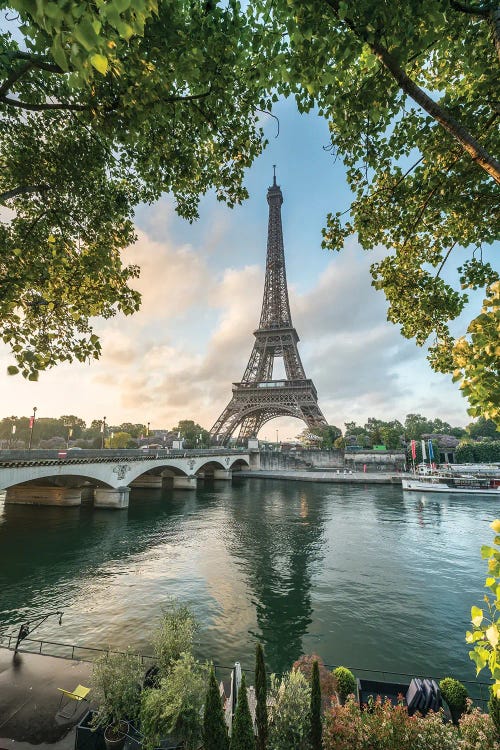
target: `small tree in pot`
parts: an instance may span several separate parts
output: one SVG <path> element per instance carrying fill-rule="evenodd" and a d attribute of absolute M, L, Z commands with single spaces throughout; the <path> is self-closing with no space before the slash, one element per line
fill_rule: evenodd
<path fill-rule="evenodd" d="M 153 644 L 158 669 L 161 676 L 166 676 L 170 671 L 175 661 L 184 653 L 191 653 L 193 649 L 195 636 L 200 627 L 189 607 L 171 599 L 168 608 L 163 613 L 161 624 L 154 635 Z"/>
<path fill-rule="evenodd" d="M 203 705 L 205 697 L 205 690 L 209 674 L 208 665 L 197 662 L 191 653 L 181 653 L 177 660 L 171 663 L 168 677 L 162 678 L 158 688 L 146 689 L 142 694 L 140 715 L 144 749 L 151 750 L 158 746 L 167 735 L 183 741 L 185 750 L 194 750 L 199 747 L 203 731 Z"/>
<path fill-rule="evenodd" d="M 105 727 L 105 740 L 108 746 L 115 748 L 123 744 L 128 730 L 128 722 L 136 723 L 139 713 L 141 688 L 144 672 L 144 668 L 140 657 L 128 652 L 123 654 L 117 653 L 105 654 L 95 662 L 92 675 L 92 688 L 98 705 L 98 709 L 93 720 L 93 727 Z"/>

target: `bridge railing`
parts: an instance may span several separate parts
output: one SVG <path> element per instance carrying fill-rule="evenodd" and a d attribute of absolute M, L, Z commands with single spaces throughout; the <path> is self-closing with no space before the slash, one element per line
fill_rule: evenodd
<path fill-rule="evenodd" d="M 29 451 L 11 450 L 0 450 L 0 464 L 10 464 L 20 462 L 80 463 L 111 462 L 118 460 L 125 460 L 131 462 L 149 460 L 162 460 L 166 458 L 181 458 L 242 455 L 249 452 L 247 448 L 222 448 L 215 447 L 203 449 L 150 449 L 146 450 L 136 449 L 116 449 L 46 450 L 33 450 Z"/>

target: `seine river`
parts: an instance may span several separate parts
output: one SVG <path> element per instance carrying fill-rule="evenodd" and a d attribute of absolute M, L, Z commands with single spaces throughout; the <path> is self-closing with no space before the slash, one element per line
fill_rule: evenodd
<path fill-rule="evenodd" d="M 0 505 L 0 628 L 57 608 L 65 611 L 61 627 L 53 617 L 32 636 L 88 646 L 123 648 L 129 646 L 142 653 L 151 653 L 150 637 L 170 596 L 190 604 L 202 626 L 198 654 L 224 666 L 238 660 L 251 668 L 256 640 L 262 640 L 270 669 L 281 672 L 302 653 L 318 652 L 327 664 L 438 676 L 451 674 L 462 679 L 475 679 L 464 638 L 471 605 L 481 603 L 486 567 L 480 556 L 480 545 L 490 542 L 492 533 L 488 525 L 500 512 L 489 497 L 414 495 L 392 486 L 348 486 L 240 478 L 191 491 L 134 490 L 128 511 L 94 510 L 90 507 L 59 509 Z"/>

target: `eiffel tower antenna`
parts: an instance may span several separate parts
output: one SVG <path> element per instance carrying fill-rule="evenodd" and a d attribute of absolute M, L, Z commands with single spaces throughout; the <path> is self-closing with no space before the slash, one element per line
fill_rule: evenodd
<path fill-rule="evenodd" d="M 258 330 L 254 331 L 255 343 L 241 382 L 233 384 L 233 397 L 210 431 L 211 441 L 220 445 L 226 444 L 239 426 L 238 443 L 243 443 L 251 437 L 256 437 L 263 424 L 278 416 L 290 416 L 302 419 L 310 429 L 326 426 L 326 421 L 318 405 L 316 389 L 312 381 L 306 377 L 297 346 L 299 338 L 292 323 L 288 295 L 281 216 L 282 192 L 276 181 L 276 166 L 273 164 L 273 185 L 268 188 L 267 199 L 269 210 L 266 270 L 262 308 Z M 286 375 L 284 380 L 272 380 L 274 360 L 278 357 L 283 359 Z"/>

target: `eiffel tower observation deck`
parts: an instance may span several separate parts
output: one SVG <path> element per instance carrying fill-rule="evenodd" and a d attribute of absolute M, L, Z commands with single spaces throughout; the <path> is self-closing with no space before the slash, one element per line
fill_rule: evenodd
<path fill-rule="evenodd" d="M 269 207 L 268 236 L 265 284 L 259 327 L 254 331 L 255 343 L 241 382 L 233 383 L 231 400 L 211 429 L 211 443 L 226 444 L 239 426 L 238 443 L 244 443 L 250 438 L 255 437 L 265 423 L 279 416 L 295 417 L 303 420 L 310 429 L 326 426 L 326 421 L 318 405 L 317 392 L 312 380 L 306 377 L 297 346 L 299 338 L 292 322 L 288 296 L 281 215 L 282 193 L 274 172 L 273 184 L 267 190 L 267 200 Z M 272 380 L 275 358 L 282 358 L 287 379 Z"/>

